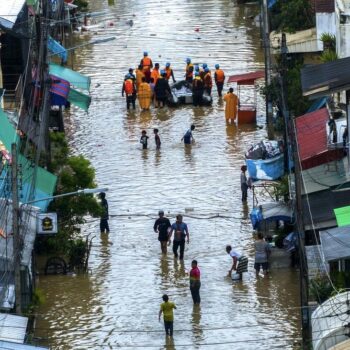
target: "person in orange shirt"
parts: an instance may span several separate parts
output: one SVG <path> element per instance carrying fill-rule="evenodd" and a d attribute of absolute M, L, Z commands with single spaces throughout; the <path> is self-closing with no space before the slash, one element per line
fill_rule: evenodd
<path fill-rule="evenodd" d="M 204 83 L 204 91 L 210 96 L 211 96 L 212 84 L 212 79 L 210 71 L 208 67 L 205 68 L 205 73 L 203 81 Z"/>
<path fill-rule="evenodd" d="M 154 79 L 154 84 L 156 84 L 158 79 L 159 79 L 160 75 L 159 67 L 159 63 L 156 63 L 154 68 L 151 73 L 151 76 L 150 77 Z"/>
<path fill-rule="evenodd" d="M 166 78 L 169 82 L 170 78 L 171 76 L 172 78 L 174 83 L 176 83 L 176 81 L 174 77 L 174 74 L 169 62 L 167 62 L 164 70 L 166 74 Z"/>
<path fill-rule="evenodd" d="M 151 72 L 151 68 L 153 68 L 153 64 L 152 59 L 148 56 L 148 52 L 145 51 L 143 54 L 144 56 L 142 60 L 141 58 L 140 64 L 144 68 L 142 68 L 146 78 L 146 82 L 150 83 Z"/>
<path fill-rule="evenodd" d="M 239 100 L 236 94 L 233 93 L 233 88 L 230 88 L 228 93 L 224 96 L 224 100 L 226 104 L 225 107 L 225 117 L 227 122 L 234 121 L 236 118 L 239 104 Z"/>
<path fill-rule="evenodd" d="M 130 107 L 130 104 L 132 104 L 134 110 L 136 108 L 135 104 L 136 94 L 136 88 L 134 82 L 132 78 L 128 73 L 125 77 L 122 89 L 122 95 L 124 98 L 124 92 L 126 96 L 126 103 L 128 111 Z"/>
<path fill-rule="evenodd" d="M 146 76 L 145 75 L 143 71 L 143 69 L 141 65 L 139 65 L 137 70 L 136 71 L 136 88 L 138 92 L 139 88 L 139 87 L 142 81 L 142 78 Z"/>
<path fill-rule="evenodd" d="M 221 69 L 219 64 L 216 64 L 215 66 L 216 70 L 214 76 L 215 81 L 217 88 L 219 98 L 220 97 L 222 96 L 222 92 L 225 79 L 225 75 L 223 70 Z"/>
<path fill-rule="evenodd" d="M 186 66 L 185 80 L 190 83 L 194 82 L 193 81 L 193 75 L 194 67 L 192 63 L 190 58 L 187 58 L 186 61 L 187 65 Z"/>

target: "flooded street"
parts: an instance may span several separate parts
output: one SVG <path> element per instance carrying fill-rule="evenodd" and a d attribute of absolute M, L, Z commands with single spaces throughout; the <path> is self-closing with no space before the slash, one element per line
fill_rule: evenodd
<path fill-rule="evenodd" d="M 155 63 L 171 62 L 177 80 L 183 79 L 186 57 L 191 57 L 193 62 L 206 63 L 213 71 L 215 63 L 220 63 L 227 76 L 264 68 L 258 29 L 251 23 L 258 12 L 257 5 L 239 6 L 229 0 L 177 0 L 166 2 L 139 0 L 117 1 L 109 8 L 105 0 L 90 1 L 90 11 L 107 10 L 106 20 L 114 23 L 77 37 L 79 42 L 112 36 L 118 38 L 108 43 L 83 47 L 76 51 L 74 69 L 92 78 L 91 90 L 92 102 L 88 113 L 72 108 L 67 124 L 71 137 L 71 146 L 75 153 L 85 155 L 96 169 L 96 179 L 99 187 L 108 187 L 107 198 L 109 204 L 111 232 L 107 238 L 99 235 L 99 220 L 90 219 L 83 229 L 84 234 L 96 235 L 90 258 L 91 273 L 86 276 L 40 276 L 38 286 L 44 293 L 47 302 L 40 307 L 35 334 L 54 349 L 113 349 L 118 348 L 149 349 L 292 349 L 299 336 L 299 310 L 297 273 L 292 270 L 274 270 L 269 278 L 255 279 L 252 231 L 249 215 L 252 205 L 251 192 L 247 206 L 242 206 L 240 194 L 240 169 L 248 146 L 266 135 L 264 116 L 258 117 L 258 126 L 227 126 L 224 117 L 224 106 L 214 89 L 212 107 L 187 107 L 126 111 L 125 98 L 121 97 L 122 81 L 129 68 L 138 64 L 145 50 Z M 183 213 L 190 232 L 190 244 L 186 246 L 184 263 L 177 262 L 169 248 L 167 258 L 162 258 L 159 243 L 152 228 L 159 209 L 163 209 L 173 223 L 176 213 Z M 230 244 L 250 257 L 249 270 L 242 283 L 234 283 L 226 276 L 232 262 L 225 250 L 226 244 Z M 158 322 L 159 305 L 165 292 L 176 304 L 173 342 L 165 339 L 163 322 Z M 188 280 L 188 273 L 192 259 L 197 259 L 202 276 L 201 308 L 193 307 Z M 195 145 L 185 148 L 180 139 L 192 123 L 196 125 L 194 133 Z M 143 129 L 147 130 L 150 145 L 148 150 L 142 150 L 139 141 Z M 161 151 L 156 151 L 152 131 L 156 126 L 159 130 L 162 143 Z M 260 97 L 258 116 L 264 113 L 263 101 Z M 126 23 L 132 19 L 133 25 Z"/>

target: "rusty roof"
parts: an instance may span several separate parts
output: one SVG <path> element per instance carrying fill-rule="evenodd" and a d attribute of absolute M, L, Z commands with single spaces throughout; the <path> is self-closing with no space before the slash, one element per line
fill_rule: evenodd
<path fill-rule="evenodd" d="M 314 0 L 315 8 L 315 12 L 318 13 L 331 13 L 335 12 L 335 1 L 333 0 Z"/>
<path fill-rule="evenodd" d="M 255 81 L 255 80 L 260 79 L 265 77 L 265 73 L 264 69 L 259 71 L 242 74 L 229 76 L 228 83 L 231 83 L 235 82 L 239 85 L 254 85 Z"/>

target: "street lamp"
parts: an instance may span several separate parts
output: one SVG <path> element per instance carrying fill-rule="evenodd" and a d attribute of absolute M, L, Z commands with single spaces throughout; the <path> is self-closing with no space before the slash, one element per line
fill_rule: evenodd
<path fill-rule="evenodd" d="M 75 195 L 90 194 L 92 194 L 102 192 L 107 192 L 108 190 L 108 188 L 95 188 L 91 189 L 83 189 L 72 192 L 61 194 L 49 197 L 42 198 L 34 200 L 24 203 L 21 204 L 21 207 L 25 205 L 36 203 L 36 202 L 49 200 L 63 197 Z"/>

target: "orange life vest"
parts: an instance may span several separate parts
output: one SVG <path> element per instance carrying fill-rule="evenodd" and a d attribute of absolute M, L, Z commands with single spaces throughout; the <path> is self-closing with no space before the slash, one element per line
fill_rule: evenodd
<path fill-rule="evenodd" d="M 210 87 L 211 89 L 212 85 L 212 80 L 210 72 L 207 72 L 205 75 L 203 81 L 204 79 L 204 83 L 205 87 Z"/>
<path fill-rule="evenodd" d="M 169 80 L 172 74 L 172 69 L 170 68 L 165 68 L 166 75 L 166 79 Z"/>
<path fill-rule="evenodd" d="M 157 80 L 159 79 L 160 75 L 159 69 L 153 69 L 151 73 L 151 78 L 155 79 L 154 80 L 154 84 L 156 84 Z"/>
<path fill-rule="evenodd" d="M 193 71 L 194 67 L 192 63 L 188 64 L 187 63 L 186 70 L 186 78 L 192 78 L 193 76 Z"/>
<path fill-rule="evenodd" d="M 128 95 L 132 95 L 134 92 L 134 84 L 132 79 L 127 79 L 124 83 L 124 89 L 126 94 Z"/>
<path fill-rule="evenodd" d="M 143 71 L 149 71 L 151 67 L 152 61 L 149 57 L 147 57 L 147 56 L 143 58 L 142 61 Z"/>
<path fill-rule="evenodd" d="M 219 69 L 216 69 L 216 77 L 215 75 L 216 79 L 216 82 L 224 82 L 225 78 L 225 76 L 223 70 Z"/>

